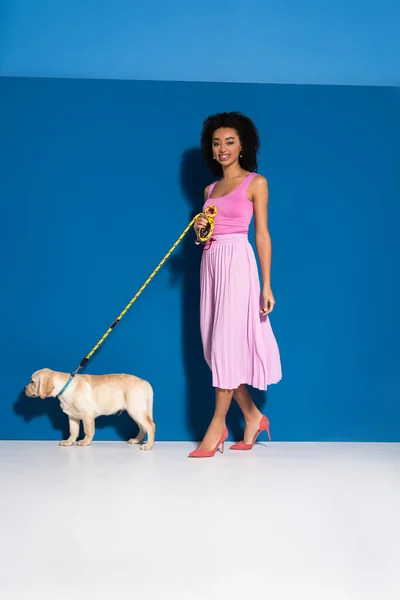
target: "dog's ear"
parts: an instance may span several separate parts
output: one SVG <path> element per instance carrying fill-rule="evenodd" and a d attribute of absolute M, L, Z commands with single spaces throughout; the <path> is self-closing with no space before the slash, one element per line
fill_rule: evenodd
<path fill-rule="evenodd" d="M 45 375 L 47 376 L 43 376 L 40 378 L 39 389 L 39 396 L 42 400 L 52 395 L 54 388 L 53 380 L 51 376 Z"/>

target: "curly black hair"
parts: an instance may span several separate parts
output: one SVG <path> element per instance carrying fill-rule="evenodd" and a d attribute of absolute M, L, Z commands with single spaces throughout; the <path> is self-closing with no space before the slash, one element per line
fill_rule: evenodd
<path fill-rule="evenodd" d="M 245 170 L 252 172 L 257 172 L 258 168 L 257 156 L 260 146 L 260 141 L 258 132 L 256 127 L 252 120 L 239 112 L 224 112 L 207 117 L 203 123 L 201 138 L 201 143 L 203 159 L 213 174 L 220 177 L 222 174 L 222 167 L 217 161 L 213 159 L 212 146 L 212 139 L 215 131 L 220 128 L 231 128 L 236 130 L 241 141 L 242 147 L 242 157 L 239 158 L 239 164 Z"/>

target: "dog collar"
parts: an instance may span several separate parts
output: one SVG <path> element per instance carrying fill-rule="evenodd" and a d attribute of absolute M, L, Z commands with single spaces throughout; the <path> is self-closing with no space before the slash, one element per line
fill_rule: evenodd
<path fill-rule="evenodd" d="M 72 381 L 74 376 L 70 375 L 68 380 L 61 390 L 57 395 L 59 397 L 64 393 Z"/>

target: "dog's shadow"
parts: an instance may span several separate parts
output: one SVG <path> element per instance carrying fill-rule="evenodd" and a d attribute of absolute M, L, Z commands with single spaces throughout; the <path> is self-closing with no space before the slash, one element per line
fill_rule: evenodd
<path fill-rule="evenodd" d="M 96 429 L 99 430 L 113 427 L 120 441 L 127 441 L 131 438 L 136 437 L 139 431 L 139 428 L 134 420 L 129 415 L 125 410 L 123 412 L 108 416 L 100 416 L 96 418 L 95 425 Z"/>
<path fill-rule="evenodd" d="M 13 407 L 14 413 L 23 419 L 27 424 L 34 420 L 46 416 L 51 423 L 53 430 L 60 432 L 60 439 L 66 439 L 69 435 L 69 430 L 68 419 L 61 409 L 58 401 L 54 398 L 47 398 L 43 400 L 39 398 L 29 398 L 21 391 Z"/>
<path fill-rule="evenodd" d="M 53 430 L 59 432 L 60 440 L 69 438 L 69 424 L 67 415 L 62 410 L 58 399 L 49 397 L 43 400 L 39 398 L 29 398 L 21 391 L 13 407 L 14 413 L 28 423 L 36 419 L 47 417 L 51 424 Z M 136 436 L 139 430 L 138 426 L 125 411 L 120 414 L 105 416 L 101 416 L 96 419 L 95 428 L 100 430 L 113 427 L 119 439 L 125 441 Z M 81 422 L 80 437 L 83 437 L 83 428 Z"/>

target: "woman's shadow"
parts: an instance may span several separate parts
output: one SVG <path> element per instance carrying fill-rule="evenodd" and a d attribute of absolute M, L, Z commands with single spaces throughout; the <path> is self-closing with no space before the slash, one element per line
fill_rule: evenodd
<path fill-rule="evenodd" d="M 215 404 L 214 388 L 212 388 L 211 373 L 205 361 L 200 337 L 199 320 L 200 279 L 199 277 L 202 248 L 196 245 L 194 233 L 189 232 L 183 240 L 177 253 L 171 257 L 168 264 L 172 274 L 173 283 L 181 285 L 183 298 L 181 317 L 182 321 L 181 327 L 183 346 L 183 360 L 186 378 L 187 425 L 192 435 L 193 440 L 198 441 L 203 438 L 212 417 Z M 212 178 L 203 163 L 200 148 L 192 148 L 184 152 L 181 163 L 180 180 L 181 188 L 189 207 L 189 221 L 202 210 L 204 195 L 204 190 Z M 243 422 L 241 413 L 234 401 L 228 413 L 228 426 L 235 441 L 243 438 Z M 252 397 L 259 406 L 265 402 L 265 393 L 252 390 Z"/>

